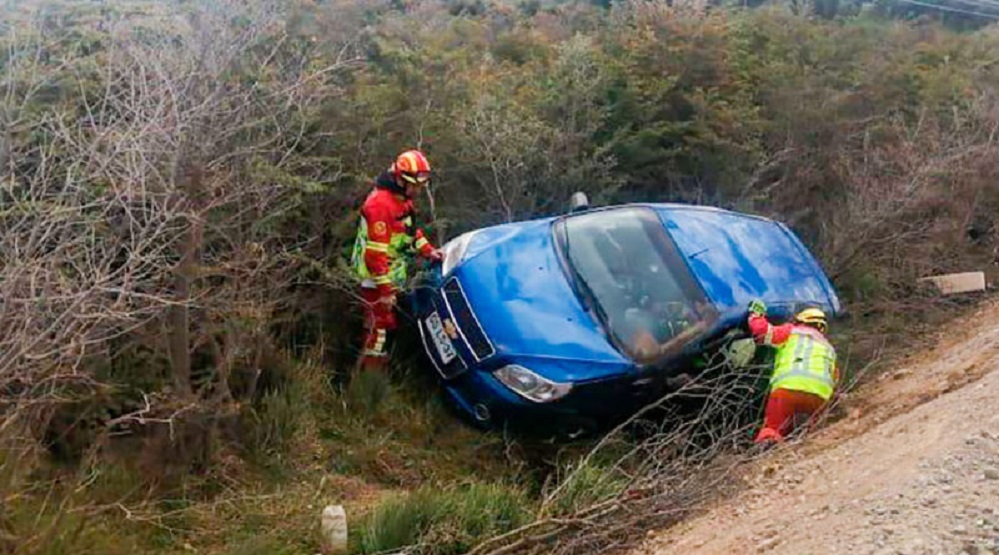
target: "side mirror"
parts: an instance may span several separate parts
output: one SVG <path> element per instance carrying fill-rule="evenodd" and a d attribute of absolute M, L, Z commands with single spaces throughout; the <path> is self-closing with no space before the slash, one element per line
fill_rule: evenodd
<path fill-rule="evenodd" d="M 571 196 L 570 203 L 570 213 L 575 213 L 589 209 L 589 201 L 587 195 L 582 192 L 576 192 Z"/>

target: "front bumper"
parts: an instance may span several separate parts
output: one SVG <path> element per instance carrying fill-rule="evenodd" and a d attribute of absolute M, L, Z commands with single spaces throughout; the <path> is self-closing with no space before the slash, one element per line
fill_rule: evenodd
<path fill-rule="evenodd" d="M 491 373 L 473 368 L 444 383 L 448 395 L 461 412 L 477 425 L 487 428 L 509 428 L 520 433 L 568 436 L 572 437 L 605 429 L 621 421 L 642 407 L 661 399 L 670 390 L 666 379 L 671 373 L 660 371 L 641 371 L 635 368 L 612 377 L 573 384 L 573 390 L 563 398 L 549 403 L 536 403 L 520 397 L 496 379 Z"/>
<path fill-rule="evenodd" d="M 573 383 L 573 391 L 561 399 L 548 403 L 537 403 L 521 397 L 495 378 L 491 372 L 510 361 L 497 353 L 490 342 L 485 350 L 481 341 L 489 341 L 480 328 L 470 330 L 469 326 L 479 326 L 457 279 L 450 278 L 440 286 L 423 290 L 419 300 L 418 327 L 425 353 L 431 364 L 442 379 L 447 394 L 460 413 L 477 426 L 488 428 L 508 427 L 521 432 L 573 436 L 597 430 L 618 421 L 639 408 L 660 398 L 667 391 L 666 378 L 675 374 L 664 370 L 641 369 L 636 366 L 623 368 L 621 373 L 603 379 Z M 448 340 L 457 354 L 446 362 L 436 345 L 428 321 L 436 313 L 446 331 Z"/>

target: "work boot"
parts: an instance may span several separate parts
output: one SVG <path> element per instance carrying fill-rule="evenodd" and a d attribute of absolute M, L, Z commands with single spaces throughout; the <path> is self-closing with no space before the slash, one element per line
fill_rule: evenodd
<path fill-rule="evenodd" d="M 784 440 L 783 436 L 776 430 L 770 428 L 764 427 L 759 432 L 753 442 L 758 445 L 763 446 L 763 450 L 771 448 Z"/>
<path fill-rule="evenodd" d="M 749 452 L 753 455 L 760 455 L 774 448 L 780 444 L 777 440 L 770 438 L 755 441 L 753 446 Z"/>

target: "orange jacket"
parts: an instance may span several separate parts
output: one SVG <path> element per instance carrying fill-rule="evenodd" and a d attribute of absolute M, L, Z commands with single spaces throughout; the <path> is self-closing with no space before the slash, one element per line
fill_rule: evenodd
<path fill-rule="evenodd" d="M 401 285 L 396 275 L 390 275 L 390 270 L 396 265 L 406 263 L 401 259 L 413 249 L 424 257 L 430 257 L 435 250 L 434 246 L 428 241 L 422 230 L 416 227 L 413 220 L 415 212 L 412 200 L 399 192 L 388 172 L 380 175 L 375 181 L 375 186 L 362 205 L 361 214 L 367 229 L 366 246 L 363 258 L 369 274 L 383 296 L 394 293 Z"/>

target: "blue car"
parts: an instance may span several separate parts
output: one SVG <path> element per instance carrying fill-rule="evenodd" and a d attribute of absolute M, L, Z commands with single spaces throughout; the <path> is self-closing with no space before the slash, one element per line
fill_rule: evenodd
<path fill-rule="evenodd" d="M 691 369 L 699 355 L 741 336 L 749 300 L 762 298 L 780 318 L 805 305 L 822 307 L 833 316 L 840 310 L 840 302 L 826 274 L 796 235 L 783 224 L 759 217 L 709 207 L 669 204 L 633 204 L 579 211 L 560 216 L 494 226 L 466 233 L 446 243 L 444 261 L 415 292 L 414 302 L 422 344 L 449 397 L 463 414 L 482 427 L 511 426 L 525 430 L 554 429 L 571 435 L 597 429 L 668 392 L 675 377 Z"/>

